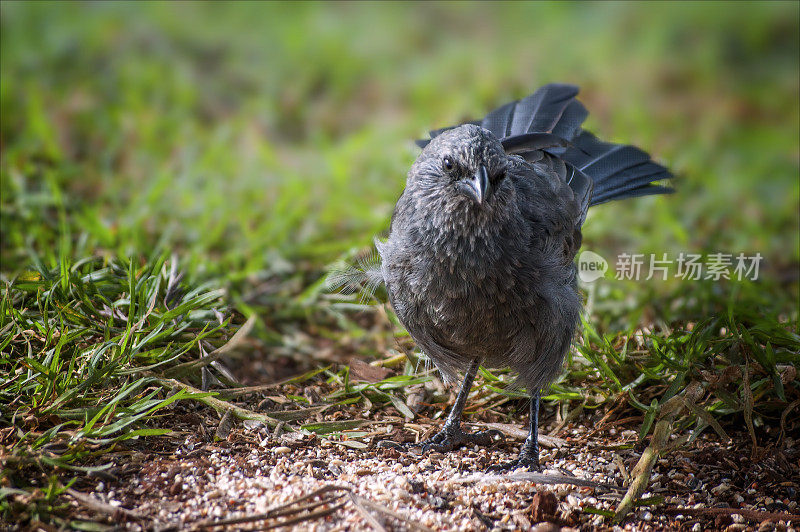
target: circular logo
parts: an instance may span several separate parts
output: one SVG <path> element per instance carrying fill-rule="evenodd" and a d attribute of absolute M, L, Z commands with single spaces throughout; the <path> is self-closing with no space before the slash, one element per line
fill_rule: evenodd
<path fill-rule="evenodd" d="M 578 261 L 578 273 L 580 280 L 586 283 L 590 283 L 604 276 L 608 268 L 608 264 L 606 260 L 598 254 L 588 250 L 580 253 Z"/>

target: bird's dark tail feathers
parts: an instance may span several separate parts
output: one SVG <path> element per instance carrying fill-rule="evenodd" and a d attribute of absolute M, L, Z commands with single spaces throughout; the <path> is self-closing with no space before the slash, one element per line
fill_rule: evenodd
<path fill-rule="evenodd" d="M 673 176 L 666 168 L 652 161 L 648 154 L 633 146 L 602 142 L 589 132 L 582 130 L 576 137 L 570 140 L 571 145 L 561 157 L 576 167 L 591 178 L 594 184 L 590 205 L 595 205 L 609 201 L 639 196 L 674 192 L 672 188 L 654 183 L 669 179 Z"/>
<path fill-rule="evenodd" d="M 576 99 L 579 89 L 575 85 L 559 84 L 548 84 L 522 100 L 511 102 L 492 111 L 481 121 L 470 122 L 490 130 L 503 144 L 508 152 L 517 154 L 525 158 L 534 154 L 536 150 L 544 150 L 570 163 L 593 181 L 593 190 L 590 206 L 613 200 L 646 195 L 672 192 L 671 187 L 655 184 L 673 177 L 667 169 L 651 160 L 649 155 L 636 147 L 603 142 L 580 127 L 588 114 L 586 108 Z M 429 132 L 432 138 L 449 128 Z M 429 141 L 418 141 L 423 148 Z M 576 186 L 580 186 L 580 180 L 576 180 Z"/>

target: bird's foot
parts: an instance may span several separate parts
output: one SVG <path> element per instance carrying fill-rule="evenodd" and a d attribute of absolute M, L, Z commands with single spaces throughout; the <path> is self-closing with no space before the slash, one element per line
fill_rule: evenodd
<path fill-rule="evenodd" d="M 418 443 L 408 443 L 402 444 L 385 440 L 378 443 L 378 447 L 391 448 L 402 451 L 408 451 L 413 448 L 418 449 L 423 453 L 431 451 L 438 452 L 448 452 L 457 448 L 463 445 L 472 445 L 489 446 L 496 442 L 496 438 L 502 438 L 503 434 L 499 431 L 495 430 L 487 430 L 474 433 L 467 433 L 458 428 L 454 429 L 450 428 L 444 428 L 430 438 Z"/>
<path fill-rule="evenodd" d="M 488 473 L 499 473 L 508 472 L 520 468 L 524 468 L 530 471 L 537 471 L 541 470 L 538 458 L 538 450 L 535 453 L 522 451 L 517 458 L 511 461 L 502 464 L 491 466 L 485 471 Z"/>
<path fill-rule="evenodd" d="M 469 433 L 465 432 L 459 428 L 452 429 L 445 428 L 430 438 L 417 444 L 410 444 L 411 447 L 420 447 L 423 454 L 430 451 L 439 452 L 447 452 L 457 448 L 463 445 L 469 445 L 490 446 L 496 441 L 495 437 L 502 437 L 502 433 L 496 430 L 487 430 L 474 433 Z"/>

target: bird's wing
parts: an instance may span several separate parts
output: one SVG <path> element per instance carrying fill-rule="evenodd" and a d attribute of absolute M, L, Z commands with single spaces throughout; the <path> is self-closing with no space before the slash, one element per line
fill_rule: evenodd
<path fill-rule="evenodd" d="M 501 141 L 507 153 L 518 155 L 532 163 L 543 159 L 543 151 L 566 161 L 569 172 L 568 183 L 581 203 L 582 213 L 579 224 L 583 223 L 588 207 L 611 200 L 637 196 L 673 192 L 672 188 L 654 183 L 667 181 L 673 176 L 667 169 L 651 160 L 649 155 L 636 147 L 603 142 L 580 127 L 589 112 L 576 98 L 579 91 L 577 86 L 566 84 L 547 84 L 526 98 L 508 103 L 491 111 L 482 120 L 467 122 L 487 128 Z M 431 139 L 452 127 L 430 131 Z M 417 144 L 424 148 L 431 140 L 418 140 Z"/>
<path fill-rule="evenodd" d="M 584 106 L 575 99 L 579 89 L 573 85 L 551 84 L 543 87 L 527 98 L 507 104 L 489 113 L 480 124 L 485 128 L 491 130 L 501 141 L 507 152 L 517 154 L 530 161 L 539 160 L 542 156 L 538 150 L 543 150 L 566 161 L 574 170 L 575 179 L 567 179 L 577 197 L 588 200 L 583 209 L 583 216 L 590 205 L 596 205 L 607 201 L 637 196 L 672 192 L 673 188 L 653 183 L 667 181 L 673 176 L 666 168 L 652 161 L 649 155 L 636 147 L 604 142 L 580 127 L 588 114 Z M 587 190 L 591 196 L 586 197 Z"/>
<path fill-rule="evenodd" d="M 579 228 L 583 225 L 593 194 L 594 183 L 586 174 L 570 163 L 564 163 L 567 171 L 566 182 L 570 187 L 579 206 L 579 217 L 576 221 L 576 227 Z"/>
<path fill-rule="evenodd" d="M 577 86 L 565 84 L 547 84 L 526 98 L 506 104 L 492 111 L 482 120 L 481 125 L 492 132 L 501 141 L 514 137 L 532 133 L 548 133 L 568 141 L 573 138 L 588 114 L 584 106 L 575 99 L 579 90 Z"/>
<path fill-rule="evenodd" d="M 540 156 L 532 161 L 528 161 L 536 175 L 541 179 L 547 180 L 550 184 L 551 189 L 556 191 L 560 200 L 568 201 L 574 201 L 577 208 L 573 221 L 574 227 L 579 229 L 585 220 L 587 212 L 594 194 L 593 190 L 594 184 L 591 178 L 574 165 L 558 157 L 545 152 L 538 152 Z"/>
<path fill-rule="evenodd" d="M 592 180 L 575 167 L 559 158 L 540 151 L 541 157 L 534 161 L 523 161 L 516 158 L 511 170 L 517 192 L 516 197 L 520 211 L 531 229 L 530 249 L 539 251 L 533 256 L 542 257 L 551 257 L 561 264 L 571 264 L 581 244 L 582 237 L 581 228 L 586 216 L 592 194 Z"/>
<path fill-rule="evenodd" d="M 490 112 L 481 120 L 465 122 L 481 126 L 491 131 L 500 141 L 507 141 L 515 137 L 524 137 L 516 140 L 514 153 L 525 153 L 522 148 L 525 141 L 531 142 L 527 151 L 548 147 L 553 154 L 564 153 L 567 145 L 562 143 L 562 139 L 568 142 L 578 134 L 582 123 L 589 113 L 575 97 L 579 90 L 577 86 L 565 84 L 547 84 L 526 98 L 508 103 Z M 557 143 L 542 146 L 542 137 L 529 134 L 549 134 L 551 139 L 557 139 Z M 431 139 L 452 127 L 429 131 Z M 417 140 L 419 147 L 425 147 L 431 140 Z"/>

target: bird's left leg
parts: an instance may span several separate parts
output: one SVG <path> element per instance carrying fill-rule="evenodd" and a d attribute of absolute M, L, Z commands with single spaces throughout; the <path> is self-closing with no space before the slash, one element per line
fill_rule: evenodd
<path fill-rule="evenodd" d="M 423 452 L 431 451 L 446 452 L 464 444 L 471 445 L 477 444 L 487 446 L 493 444 L 495 436 L 502 436 L 498 431 L 490 430 L 473 433 L 465 433 L 461 427 L 461 419 L 464 407 L 479 366 L 479 360 L 475 358 L 466 372 L 464 381 L 456 399 L 455 403 L 448 416 L 442 429 L 428 440 L 412 445 L 421 447 Z"/>
<path fill-rule="evenodd" d="M 531 471 L 540 470 L 539 459 L 538 432 L 538 418 L 540 398 L 540 392 L 536 391 L 531 397 L 530 412 L 530 432 L 523 445 L 518 458 L 506 463 L 489 467 L 487 472 L 496 472 L 507 471 L 521 467 L 524 467 Z"/>

